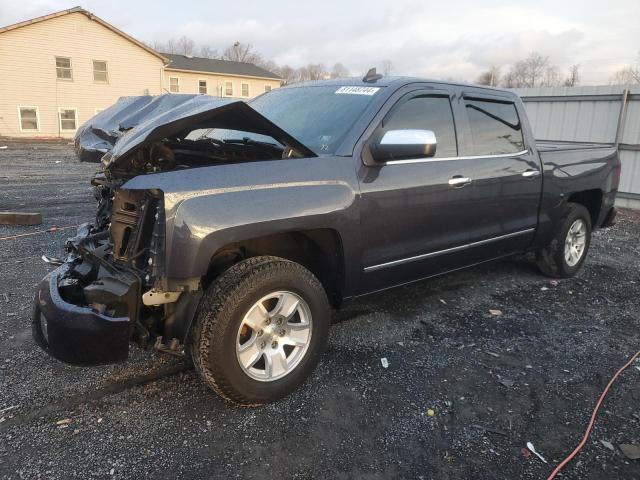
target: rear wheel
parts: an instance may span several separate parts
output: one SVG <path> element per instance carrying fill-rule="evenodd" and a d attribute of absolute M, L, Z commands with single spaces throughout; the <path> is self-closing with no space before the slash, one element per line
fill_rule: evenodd
<path fill-rule="evenodd" d="M 543 274 L 557 278 L 566 278 L 574 276 L 582 265 L 585 259 L 590 245 L 592 229 L 590 213 L 582 204 L 568 203 L 567 211 L 553 240 L 544 248 L 536 252 L 536 263 Z"/>
<path fill-rule="evenodd" d="M 307 378 L 315 367 L 327 343 L 330 314 L 329 304 L 323 287 L 313 274 L 297 263 L 274 257 L 255 257 L 234 265 L 212 284 L 205 294 L 198 312 L 192 338 L 191 350 L 195 366 L 207 385 L 227 400 L 244 405 L 255 405 L 273 401 L 288 394 Z"/>

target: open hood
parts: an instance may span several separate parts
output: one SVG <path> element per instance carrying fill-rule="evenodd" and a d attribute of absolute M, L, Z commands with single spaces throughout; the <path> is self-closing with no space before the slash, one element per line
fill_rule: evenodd
<path fill-rule="evenodd" d="M 105 170 L 119 170 L 125 167 L 127 159 L 144 147 L 169 137 L 178 137 L 198 129 L 218 128 L 251 132 L 272 137 L 299 156 L 312 157 L 317 155 L 243 101 L 199 95 L 186 95 L 167 94 L 158 96 L 123 97 L 115 104 L 97 115 L 80 127 L 75 138 L 76 152 L 81 161 L 102 161 Z"/>

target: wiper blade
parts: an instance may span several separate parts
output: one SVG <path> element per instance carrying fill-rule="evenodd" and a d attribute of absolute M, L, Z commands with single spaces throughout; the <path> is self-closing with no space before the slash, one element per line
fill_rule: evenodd
<path fill-rule="evenodd" d="M 281 146 L 274 143 L 255 140 L 248 137 L 242 137 L 244 138 L 232 139 L 225 139 L 221 141 L 228 144 L 242 144 L 246 145 L 265 146 L 282 149 Z"/>

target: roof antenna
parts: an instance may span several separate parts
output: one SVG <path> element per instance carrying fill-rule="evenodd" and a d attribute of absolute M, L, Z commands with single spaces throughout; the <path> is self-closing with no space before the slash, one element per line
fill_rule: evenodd
<path fill-rule="evenodd" d="M 376 68 L 374 67 L 370 69 L 369 69 L 366 74 L 362 79 L 363 82 L 368 83 L 375 83 L 375 82 L 383 77 L 383 75 L 379 74 L 376 73 Z"/>

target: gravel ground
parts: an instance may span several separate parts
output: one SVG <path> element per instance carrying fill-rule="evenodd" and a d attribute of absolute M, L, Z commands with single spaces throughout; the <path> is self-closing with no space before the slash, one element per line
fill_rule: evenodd
<path fill-rule="evenodd" d="M 487 265 L 356 301 L 336 313 L 328 351 L 310 381 L 287 399 L 259 409 L 240 409 L 225 403 L 201 385 L 195 373 L 172 358 L 132 347 L 129 361 L 120 365 L 91 368 L 70 367 L 48 357 L 35 346 L 30 335 L 30 311 L 34 287 L 48 269 L 38 258 L 44 253 L 57 256 L 70 230 L 0 241 L 0 478 L 288 478 L 543 479 L 575 446 L 582 435 L 596 399 L 614 372 L 639 348 L 640 270 L 640 214 L 626 211 L 614 228 L 596 233 L 587 262 L 578 277 L 553 284 L 537 273 L 527 257 Z M 79 223 L 92 218 L 94 206 L 88 181 L 97 166 L 76 163 L 69 144 L 12 144 L 0 153 L 0 210 L 18 209 L 43 212 L 44 224 L 37 227 L 0 227 L 0 237 Z M 640 443 L 640 361 L 622 375 L 605 401 L 589 444 L 560 477 L 575 479 L 640 479 L 640 460 L 627 460 L 616 447 L 622 443 Z M 548 465 L 522 450 L 528 441 L 549 461 Z M 607 450 L 600 440 L 612 441 L 616 451 Z M 490 308 L 503 311 L 500 317 L 489 313 Z M 386 369 L 380 364 L 383 357 L 390 363 Z"/>

